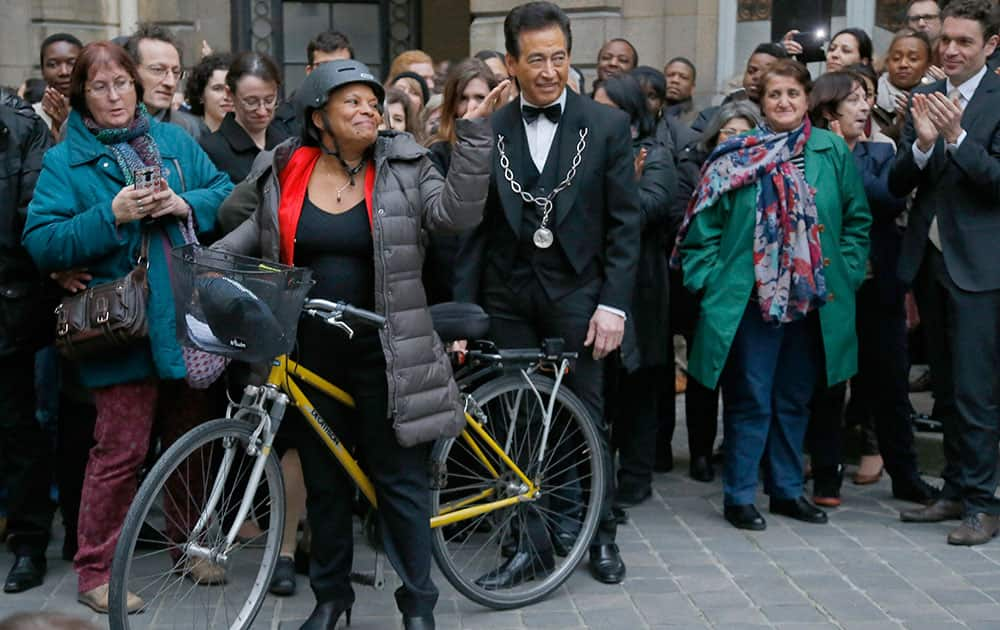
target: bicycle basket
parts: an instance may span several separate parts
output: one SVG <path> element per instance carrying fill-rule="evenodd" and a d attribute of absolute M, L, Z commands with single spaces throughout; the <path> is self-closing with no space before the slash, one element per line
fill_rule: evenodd
<path fill-rule="evenodd" d="M 171 279 L 175 302 L 177 339 L 183 345 L 250 363 L 265 362 L 290 351 L 294 345 L 300 313 L 307 294 L 314 282 L 311 278 L 311 270 L 213 250 L 194 243 L 175 248 L 170 252 L 173 259 Z"/>

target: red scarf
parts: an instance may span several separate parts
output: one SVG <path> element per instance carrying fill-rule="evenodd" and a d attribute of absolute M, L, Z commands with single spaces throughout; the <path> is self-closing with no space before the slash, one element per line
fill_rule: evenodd
<path fill-rule="evenodd" d="M 293 154 L 283 171 L 279 174 L 280 198 L 278 213 L 278 222 L 280 242 L 280 263 L 294 265 L 294 247 L 297 228 L 310 179 L 321 154 L 319 147 L 300 147 Z M 364 193 L 370 227 L 372 224 L 372 201 L 375 178 L 375 169 L 370 162 L 365 176 Z"/>

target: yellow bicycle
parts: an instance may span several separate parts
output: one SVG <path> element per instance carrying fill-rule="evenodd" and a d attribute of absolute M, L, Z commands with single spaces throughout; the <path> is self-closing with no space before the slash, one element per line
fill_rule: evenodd
<path fill-rule="evenodd" d="M 562 351 L 560 340 L 547 340 L 541 349 L 501 350 L 488 341 L 473 341 L 455 375 L 465 402 L 466 427 L 459 437 L 435 442 L 429 461 L 434 556 L 441 573 L 460 593 L 483 605 L 500 610 L 537 603 L 561 585 L 580 563 L 598 524 L 606 479 L 597 430 L 580 400 L 561 383 L 576 355 Z M 374 488 L 354 455 L 337 437 L 299 386 L 304 383 L 347 406 L 355 404 L 348 393 L 297 363 L 289 353 L 274 358 L 265 384 L 247 386 L 239 403 L 231 402 L 226 417 L 197 426 L 166 450 L 146 476 L 126 517 L 115 552 L 111 580 L 111 627 L 251 628 L 264 601 L 278 555 L 284 520 L 284 491 L 281 472 L 272 444 L 287 407 L 296 407 L 375 510 Z M 309 286 L 308 278 L 289 279 L 300 270 L 189 246 L 174 254 L 192 277 L 220 277 L 260 288 L 264 273 L 280 276 L 272 280 L 283 288 Z M 303 302 L 305 290 L 300 300 L 289 300 L 303 315 L 319 318 L 351 335 L 357 325 L 386 326 L 381 316 L 341 303 L 313 299 Z M 447 305 L 431 309 L 441 338 L 477 338 L 484 334 L 489 320 L 479 311 Z M 482 586 L 483 578 L 520 550 L 538 557 L 514 584 Z M 189 317 L 206 295 L 174 285 L 179 318 Z M 129 591 L 144 599 L 143 615 L 130 617 L 125 604 Z M 377 556 L 375 575 L 361 576 L 359 581 L 382 587 L 381 556 Z M 261 533 L 245 539 L 238 533 L 247 520 Z M 270 303 L 274 312 L 290 311 L 286 300 Z M 369 529 L 369 539 L 377 546 L 377 533 Z"/>

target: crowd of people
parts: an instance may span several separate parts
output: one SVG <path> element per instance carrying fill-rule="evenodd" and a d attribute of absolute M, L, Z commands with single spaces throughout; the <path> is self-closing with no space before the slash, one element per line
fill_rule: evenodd
<path fill-rule="evenodd" d="M 0 186 L 0 401 L 4 406 L 0 461 L 6 494 L 6 537 L 15 560 L 3 590 L 18 593 L 42 584 L 54 511 L 49 488 L 55 482 L 65 532 L 62 557 L 76 569 L 80 603 L 106 613 L 113 548 L 148 454 L 225 409 L 226 385 L 244 378 L 237 370 L 205 387 L 176 339 L 169 250 L 191 242 L 314 269 L 316 297 L 348 301 L 386 316 L 387 328 L 348 339 L 318 323 L 299 328 L 300 363 L 344 387 L 358 401 L 357 415 L 326 406 L 320 412 L 355 452 L 370 454 L 386 554 L 403 582 L 395 597 L 407 628 L 432 628 L 437 591 L 431 580 L 427 446 L 462 427 L 462 409 L 449 358 L 466 351 L 461 341 L 446 349 L 433 332 L 428 305 L 456 301 L 480 304 L 490 317 L 490 338 L 502 347 L 532 347 L 558 336 L 580 357 L 566 379 L 600 429 L 609 486 L 588 563 L 595 580 L 620 583 L 627 572 L 614 538 L 628 508 L 650 499 L 654 472 L 673 469 L 674 395 L 684 387 L 691 478 L 712 483 L 721 454 L 724 518 L 736 528 L 762 531 L 768 524 L 754 504 L 762 481 L 771 514 L 821 525 L 841 502 L 848 426 L 857 426 L 862 452 L 853 483 L 873 483 L 887 472 L 894 497 L 916 504 L 899 515 L 905 522 L 961 521 L 946 539 L 951 545 L 987 544 L 1000 530 L 1000 500 L 996 499 L 1000 393 L 1000 267 L 991 249 L 1000 232 L 1000 14 L 992 0 L 912 0 L 887 50 L 875 50 L 869 33 L 848 27 L 829 39 L 822 73 L 810 75 L 796 31 L 757 46 L 746 61 L 741 87 L 710 107 L 697 107 L 698 70 L 690 59 L 675 56 L 661 68 L 640 64 L 635 45 L 619 37 L 603 43 L 591 86 L 573 65 L 571 20 L 552 2 L 532 2 L 513 8 L 504 21 L 505 48 L 442 64 L 418 49 L 397 56 L 381 79 L 356 59 L 349 33 L 323 32 L 309 41 L 303 85 L 287 86 L 277 62 L 261 52 L 211 52 L 186 71 L 180 45 L 167 28 L 147 23 L 125 38 L 85 43 L 66 33 L 49 36 L 40 48 L 41 77 L 0 103 L 6 171 Z M 353 604 L 350 480 L 304 423 L 287 418 L 277 444 L 285 481 L 287 522 L 271 593 L 289 596 L 305 571 L 318 604 L 303 628 L 332 628 Z M 149 287 L 147 336 L 114 354 L 52 360 L 53 310 L 60 300 L 124 276 L 143 264 Z M 914 446 L 915 413 L 909 399 L 911 344 L 927 357 L 946 464 L 940 489 L 923 480 Z M 576 534 L 527 520 L 528 541 L 477 582 L 485 588 L 510 588 L 546 570 Z M 225 569 L 206 560 L 187 560 L 183 574 L 197 585 L 224 583 Z M 57 408 L 55 452 L 35 413 L 43 403 Z M 262 533 L 248 520 L 240 535 L 250 539 Z M 145 602 L 130 593 L 128 609 L 139 612 Z M 136 185 L 152 167 L 154 186 Z M 298 539 L 303 518 L 312 541 Z"/>

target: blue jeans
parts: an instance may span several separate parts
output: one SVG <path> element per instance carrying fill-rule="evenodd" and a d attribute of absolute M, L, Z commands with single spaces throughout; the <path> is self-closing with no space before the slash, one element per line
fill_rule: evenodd
<path fill-rule="evenodd" d="M 761 460 L 765 461 L 766 489 L 773 499 L 796 499 L 803 493 L 803 468 L 802 457 L 804 438 L 809 419 L 809 404 L 820 376 L 823 355 L 818 318 L 815 311 L 804 320 L 778 326 L 764 323 L 756 303 L 751 303 L 745 311 L 734 339 L 721 380 L 724 403 L 725 455 L 724 492 L 726 505 L 745 505 L 754 503 Z"/>

